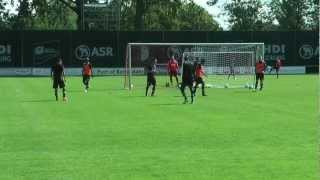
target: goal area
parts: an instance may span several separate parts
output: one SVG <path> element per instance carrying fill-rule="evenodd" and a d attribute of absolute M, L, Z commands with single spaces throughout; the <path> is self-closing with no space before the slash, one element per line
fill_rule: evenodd
<path fill-rule="evenodd" d="M 164 86 L 169 82 L 169 78 L 161 77 L 167 75 L 167 63 L 173 55 L 178 62 L 180 69 L 180 76 L 182 73 L 183 65 L 185 60 L 191 61 L 195 63 L 199 63 L 203 65 L 207 77 L 205 77 L 206 86 L 216 88 L 248 88 L 253 86 L 255 79 L 255 64 L 260 58 L 264 59 L 264 43 L 128 43 L 126 52 L 125 71 L 125 77 L 124 86 L 129 89 L 136 88 L 144 88 L 146 84 L 146 66 L 151 63 L 157 57 L 157 75 L 157 86 Z"/>

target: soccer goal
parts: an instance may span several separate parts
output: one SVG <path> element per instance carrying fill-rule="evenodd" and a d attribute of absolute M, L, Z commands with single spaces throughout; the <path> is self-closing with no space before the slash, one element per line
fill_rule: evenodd
<path fill-rule="evenodd" d="M 222 88 L 247 88 L 252 87 L 255 79 L 255 69 L 254 67 L 257 60 L 264 57 L 264 43 L 129 43 L 127 47 L 125 70 L 125 87 L 129 89 L 133 87 L 145 87 L 145 66 L 155 58 L 157 58 L 157 75 L 167 75 L 166 65 L 170 57 L 174 56 L 179 63 L 181 72 L 183 68 L 183 62 L 186 60 L 199 63 L 203 65 L 207 75 L 205 79 L 207 87 Z M 164 86 L 165 82 L 158 82 L 158 86 Z"/>

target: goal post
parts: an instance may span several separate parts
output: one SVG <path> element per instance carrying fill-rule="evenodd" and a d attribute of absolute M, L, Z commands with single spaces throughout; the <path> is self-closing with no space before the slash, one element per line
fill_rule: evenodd
<path fill-rule="evenodd" d="M 223 88 L 226 87 L 231 88 L 252 87 L 254 82 L 254 75 L 255 71 L 254 67 L 255 63 L 255 53 L 251 51 L 246 51 L 238 52 L 234 51 L 208 52 L 198 52 L 183 52 L 182 65 L 185 59 L 187 59 L 195 63 L 201 64 L 204 68 L 207 76 L 206 81 L 206 86 L 209 87 Z"/>
<path fill-rule="evenodd" d="M 124 84 L 126 88 L 130 89 L 134 86 L 136 88 L 145 86 L 145 66 L 155 58 L 158 58 L 158 65 L 157 75 L 167 75 L 166 65 L 171 56 L 175 56 L 175 57 L 179 64 L 181 72 L 183 65 L 183 60 L 187 57 L 193 61 L 198 61 L 202 62 L 206 73 L 210 76 L 205 80 L 209 87 L 235 87 L 246 87 L 254 82 L 254 68 L 256 61 L 260 58 L 264 58 L 264 43 L 128 43 L 126 53 L 125 82 Z M 237 78 L 231 77 L 228 75 L 231 74 L 231 68 Z M 158 85 L 163 87 L 166 82 L 159 82 Z"/>

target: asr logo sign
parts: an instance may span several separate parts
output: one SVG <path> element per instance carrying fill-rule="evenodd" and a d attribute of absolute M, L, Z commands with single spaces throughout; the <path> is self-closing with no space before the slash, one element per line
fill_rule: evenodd
<path fill-rule="evenodd" d="M 319 56 L 319 47 L 315 47 L 315 48 L 311 45 L 307 44 L 303 44 L 300 48 L 299 50 L 299 54 L 300 56 L 303 60 L 307 60 L 312 59 L 312 58 L 317 56 L 318 54 Z"/>
<path fill-rule="evenodd" d="M 108 57 L 112 57 L 113 55 L 113 48 L 111 47 L 104 47 L 98 46 L 100 47 L 93 46 L 95 47 L 90 47 L 87 45 L 80 45 L 75 48 L 75 57 L 79 60 L 84 60 L 87 58 L 95 58 Z"/>

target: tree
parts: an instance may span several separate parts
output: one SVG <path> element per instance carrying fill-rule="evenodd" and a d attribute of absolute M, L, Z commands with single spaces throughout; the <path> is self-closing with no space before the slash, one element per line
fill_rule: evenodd
<path fill-rule="evenodd" d="M 8 26 L 9 14 L 8 10 L 5 9 L 5 6 L 8 4 L 2 0 L 0 0 L 0 29 L 8 29 Z"/>
<path fill-rule="evenodd" d="M 309 7 L 307 0 L 272 0 L 270 4 L 272 11 L 272 12 L 275 16 L 275 17 L 279 24 L 279 28 L 282 30 L 304 30 L 306 27 L 306 19 L 308 15 L 308 11 Z"/>
<path fill-rule="evenodd" d="M 160 1 L 156 0 L 123 0 L 122 3 L 121 24 L 122 29 L 131 30 L 219 30 L 221 29 L 218 24 L 208 12 L 203 8 L 196 4 L 192 1 L 172 0 L 164 0 Z"/>
<path fill-rule="evenodd" d="M 126 30 L 134 30 L 134 19 L 135 13 L 133 5 L 133 1 L 131 0 L 122 0 L 121 3 L 121 8 L 120 21 L 120 25 L 121 29 Z"/>
<path fill-rule="evenodd" d="M 33 24 L 32 19 L 32 11 L 30 2 L 27 0 L 19 0 L 18 13 L 16 16 L 11 19 L 13 25 L 13 29 L 22 30 L 31 29 Z"/>
<path fill-rule="evenodd" d="M 38 29 L 58 30 L 63 29 L 77 29 L 77 25 L 76 23 L 77 17 L 75 13 L 70 9 L 59 1 L 58 0 L 54 0 L 47 4 L 48 5 L 45 13 L 37 13 L 36 11 L 35 21 L 38 23 L 35 23 L 35 28 Z M 42 18 L 45 17 L 47 18 Z"/>
<path fill-rule="evenodd" d="M 119 2 L 121 2 L 120 6 L 121 8 L 120 14 L 121 30 L 139 30 L 143 31 L 150 30 L 219 30 L 221 29 L 218 24 L 208 12 L 203 8 L 196 4 L 191 0 L 120 0 L 105 0 L 106 7 L 113 9 L 119 7 Z M 84 29 L 82 7 L 83 3 L 97 3 L 102 1 L 94 0 L 19 0 L 18 13 L 7 20 L 13 22 L 13 29 L 30 29 L 45 30 L 68 29 Z M 88 17 L 88 19 L 92 18 L 105 16 L 107 12 L 105 8 L 95 12 Z M 95 23 L 96 25 L 90 27 L 95 30 L 104 30 L 103 24 Z M 4 0 L 0 0 L 0 28 L 1 26 L 1 2 Z M 112 21 L 108 22 L 112 25 Z"/>
<path fill-rule="evenodd" d="M 184 4 L 178 14 L 178 21 L 180 24 L 180 30 L 196 30 L 200 31 L 204 30 L 209 31 L 215 31 L 222 30 L 222 29 L 219 25 L 213 18 L 213 16 L 209 14 L 206 10 L 193 2 L 185 4 Z"/>
<path fill-rule="evenodd" d="M 82 13 L 82 3 L 84 3 L 84 0 L 57 0 L 59 1 L 65 5 L 67 7 L 73 11 L 77 16 L 77 21 L 76 19 L 77 23 L 76 22 L 77 26 L 77 29 L 83 29 L 84 27 L 82 25 L 82 21 L 83 17 L 81 11 Z"/>
<path fill-rule="evenodd" d="M 265 20 L 261 19 L 260 13 L 262 10 L 262 4 L 260 0 L 231 0 L 231 2 L 226 4 L 225 6 L 226 14 L 229 15 L 229 22 L 231 25 L 231 30 L 240 31 L 261 30 L 261 25 L 265 22 L 263 21 Z"/>
<path fill-rule="evenodd" d="M 311 30 L 319 30 L 319 0 L 307 0 L 309 8 L 308 9 L 307 16 L 306 20 L 307 28 Z"/>

